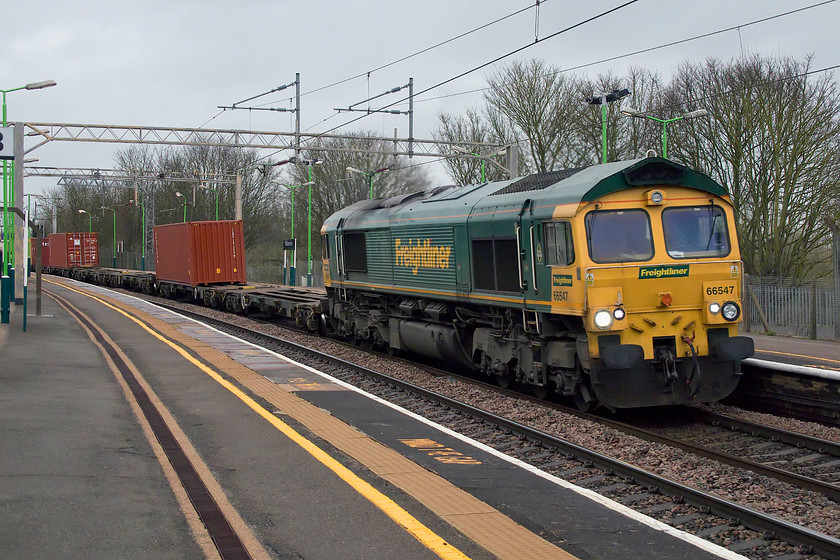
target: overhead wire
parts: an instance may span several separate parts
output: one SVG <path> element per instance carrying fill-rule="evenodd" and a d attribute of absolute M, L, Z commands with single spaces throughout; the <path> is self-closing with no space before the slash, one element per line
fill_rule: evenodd
<path fill-rule="evenodd" d="M 838 0 L 825 0 L 825 1 L 752 21 L 679 40 L 661 44 L 656 46 L 598 60 L 563 69 L 553 73 L 555 75 L 572 71 L 642 54 L 712 36 L 762 23 L 835 2 Z M 424 99 L 414 101 L 417 103 L 454 97 L 487 91 L 492 87 L 481 88 L 434 97 L 428 97 Z"/>
<path fill-rule="evenodd" d="M 628 0 L 628 1 L 583 20 L 551 34 L 541 39 L 537 39 L 533 42 L 522 46 L 456 75 L 431 86 L 415 94 L 420 95 L 449 83 L 527 49 L 567 32 L 613 13 L 639 1 L 637 0 Z M 324 135 L 354 123 L 368 116 L 368 114 L 364 114 L 345 122 L 304 141 L 311 142 Z M 379 108 L 384 109 L 406 101 L 410 98 L 406 97 Z M 284 150 L 278 150 L 259 159 L 263 159 L 270 157 Z"/>
<path fill-rule="evenodd" d="M 840 64 L 830 66 L 793 75 L 780 77 L 780 78 L 765 81 L 741 88 L 737 89 L 731 89 L 718 94 L 712 94 L 691 100 L 692 102 L 697 103 L 735 94 L 745 92 L 765 86 L 777 83 L 804 77 L 809 75 L 822 73 L 838 69 L 840 69 Z M 447 158 L 437 158 L 404 166 L 406 169 L 439 162 Z M 663 106 L 664 109 L 679 107 L 675 105 Z M 516 144 L 526 142 L 524 139 Z"/>

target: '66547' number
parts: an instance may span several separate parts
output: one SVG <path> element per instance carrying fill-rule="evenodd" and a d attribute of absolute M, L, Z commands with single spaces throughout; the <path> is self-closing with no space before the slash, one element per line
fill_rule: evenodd
<path fill-rule="evenodd" d="M 734 294 L 735 290 L 734 286 L 707 286 L 706 291 L 707 295 L 721 295 Z"/>

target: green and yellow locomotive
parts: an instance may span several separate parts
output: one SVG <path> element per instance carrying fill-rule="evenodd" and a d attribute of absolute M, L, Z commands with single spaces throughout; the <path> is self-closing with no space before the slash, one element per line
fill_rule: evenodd
<path fill-rule="evenodd" d="M 725 189 L 707 176 L 659 157 L 533 175 L 509 181 L 433 189 L 386 199 L 361 201 L 332 215 L 324 224 L 324 277 L 330 304 L 329 327 L 338 334 L 395 351 L 401 350 L 476 369 L 496 378 L 503 387 L 515 381 L 530 385 L 540 397 L 552 392 L 570 396 L 584 409 L 599 403 L 613 409 L 721 400 L 737 386 L 741 361 L 754 352 L 751 338 L 737 336 L 740 319 L 742 270 L 731 201 Z"/>

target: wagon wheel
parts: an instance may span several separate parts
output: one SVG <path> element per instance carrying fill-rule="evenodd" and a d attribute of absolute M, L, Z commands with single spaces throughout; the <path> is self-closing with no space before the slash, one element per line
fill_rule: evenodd
<path fill-rule="evenodd" d="M 504 389 L 508 389 L 512 385 L 513 381 L 513 377 L 508 370 L 503 373 L 496 375 L 496 380 L 499 386 Z"/>
<path fill-rule="evenodd" d="M 537 385 L 532 385 L 531 388 L 532 392 L 537 399 L 541 400 L 545 400 L 547 398 L 550 389 L 548 385 L 541 386 Z"/>
<path fill-rule="evenodd" d="M 578 388 L 573 397 L 574 402 L 578 409 L 582 412 L 588 412 L 592 407 L 593 401 L 587 401 L 581 392 L 580 388 Z"/>

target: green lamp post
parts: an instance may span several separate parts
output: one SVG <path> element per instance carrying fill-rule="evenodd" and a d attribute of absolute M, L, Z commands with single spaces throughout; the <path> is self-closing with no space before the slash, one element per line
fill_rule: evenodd
<path fill-rule="evenodd" d="M 132 200 L 130 200 L 128 204 L 131 205 L 139 205 L 141 212 L 141 222 L 142 238 L 141 261 L 141 270 L 145 272 L 145 263 L 146 257 L 145 253 L 146 245 L 146 234 L 145 211 L 145 205 L 143 202 Z"/>
<path fill-rule="evenodd" d="M 661 119 L 645 114 L 631 107 L 628 107 L 621 110 L 621 113 L 630 117 L 648 119 L 663 124 L 662 135 L 662 157 L 667 160 L 667 125 L 672 122 L 702 117 L 707 115 L 708 111 L 701 109 L 690 112 L 680 116 L 669 119 Z"/>
<path fill-rule="evenodd" d="M 2 278 L 0 278 L 0 323 L 7 324 L 10 320 L 10 305 L 14 288 L 12 278 L 8 276 L 9 268 L 14 262 L 14 256 L 11 247 L 11 238 L 14 227 L 14 217 L 8 212 L 9 200 L 14 198 L 12 177 L 10 172 L 14 166 L 4 159 L 2 167 L 3 171 L 3 239 Z M 54 79 L 26 84 L 17 88 L 5 89 L 0 89 L 2 96 L 2 126 L 7 127 L 7 113 L 6 94 L 12 91 L 41 89 L 57 85 Z"/>
<path fill-rule="evenodd" d="M 219 191 L 218 186 L 212 188 L 208 186 L 202 185 L 198 185 L 198 188 L 214 193 L 215 201 L 215 220 L 218 221 L 219 219 Z"/>
<path fill-rule="evenodd" d="M 483 155 L 471 152 L 469 149 L 459 146 L 452 146 L 452 150 L 460 153 L 474 156 L 480 159 L 481 165 L 481 184 L 486 182 L 485 163 L 490 157 L 498 155 L 502 155 L 506 153 L 506 148 L 499 149 L 489 154 Z M 507 172 L 508 170 L 492 160 L 488 160 L 493 164 Z"/>
<path fill-rule="evenodd" d="M 308 160 L 304 160 L 300 162 L 307 166 L 308 176 L 308 224 L 307 247 L 307 286 L 312 286 L 312 186 L 314 185 L 312 169 L 312 165 L 319 165 L 323 163 L 323 160 L 316 158 Z"/>
<path fill-rule="evenodd" d="M 311 181 L 297 185 L 288 185 L 272 179 L 270 182 L 286 188 L 290 189 L 291 193 L 291 238 L 294 242 L 292 265 L 290 269 L 290 285 L 295 287 L 296 283 L 295 279 L 296 259 L 296 243 L 294 235 L 294 193 L 296 188 L 306 186 L 310 186 L 310 201 L 309 212 L 310 210 L 309 221 L 311 226 L 311 186 L 315 183 Z M 311 258 L 311 254 L 310 252 L 309 258 Z"/>
<path fill-rule="evenodd" d="M 629 89 L 616 89 L 609 93 L 606 93 L 586 99 L 587 103 L 591 105 L 600 105 L 602 116 L 602 163 L 607 163 L 607 107 L 608 103 L 612 103 L 630 95 Z"/>
<path fill-rule="evenodd" d="M 89 233 L 92 233 L 92 215 L 88 212 L 86 210 L 80 209 L 79 208 L 78 213 L 83 214 L 87 214 L 89 218 Z"/>
<path fill-rule="evenodd" d="M 390 166 L 381 168 L 373 171 L 367 172 L 358 169 L 353 167 L 347 167 L 346 170 L 350 172 L 359 174 L 363 175 L 368 178 L 369 186 L 369 198 L 372 199 L 373 197 L 373 180 L 375 176 L 381 173 L 386 172 L 392 170 Z"/>
<path fill-rule="evenodd" d="M 176 197 L 182 198 L 184 200 L 183 205 L 183 223 L 187 222 L 186 221 L 187 213 L 187 208 L 188 202 L 183 194 L 179 192 L 175 192 Z"/>
<path fill-rule="evenodd" d="M 104 214 L 104 210 L 111 210 L 113 214 L 113 257 L 112 262 L 113 268 L 116 268 L 116 211 L 114 208 L 102 206 L 100 209 L 103 210 L 103 216 Z"/>

